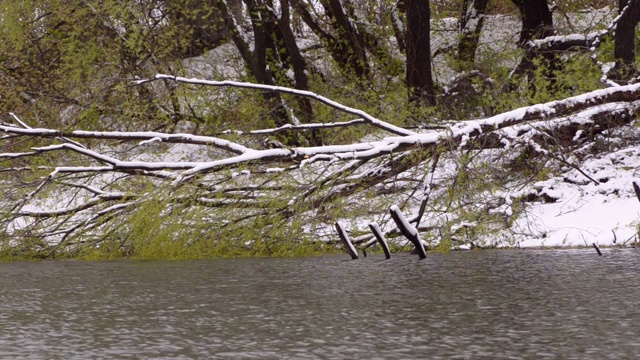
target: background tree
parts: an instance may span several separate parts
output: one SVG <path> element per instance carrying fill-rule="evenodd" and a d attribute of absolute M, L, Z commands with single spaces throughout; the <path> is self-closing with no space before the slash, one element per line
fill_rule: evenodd
<path fill-rule="evenodd" d="M 353 74 L 359 77 L 364 77 L 368 76 L 369 70 L 369 65 L 367 59 L 366 47 L 363 36 L 354 25 L 346 9 L 342 6 L 342 2 L 335 0 L 324 0 L 320 2 L 324 10 L 324 14 L 327 18 L 321 19 L 316 15 L 311 3 L 301 0 L 291 0 L 292 5 L 305 23 L 324 43 L 332 57 L 343 71 L 348 75 Z M 328 20 L 331 26 L 330 29 L 326 29 L 321 25 Z"/>
<path fill-rule="evenodd" d="M 469 64 L 473 64 L 476 52 L 478 46 L 488 4 L 489 0 L 473 0 L 469 6 L 467 1 L 463 1 L 463 12 L 460 23 L 460 39 L 458 43 L 457 55 L 457 59 L 460 63 L 460 69 L 468 68 Z"/>
<path fill-rule="evenodd" d="M 407 20 L 405 45 L 406 43 L 406 79 L 410 101 L 433 106 L 436 102 L 431 66 L 430 33 L 430 6 L 429 1 L 419 0 L 405 0 L 405 12 Z"/>
<path fill-rule="evenodd" d="M 280 0 L 277 6 L 279 13 L 275 12 L 276 5 L 270 0 L 265 1 L 255 0 L 247 1 L 247 17 L 251 20 L 252 28 L 252 36 L 248 36 L 243 28 L 238 23 L 227 2 L 219 0 L 218 7 L 224 16 L 227 28 L 249 71 L 259 84 L 292 86 L 300 90 L 309 90 L 306 60 L 302 56 L 291 27 L 290 18 L 290 6 L 288 1 Z M 298 117 L 288 112 L 288 106 L 280 95 L 274 92 L 262 92 L 263 97 L 269 105 L 276 125 L 281 126 L 289 124 L 299 125 Z M 298 99 L 299 109 L 298 113 L 306 122 L 313 118 L 313 110 L 309 101 L 305 98 Z M 281 140 L 288 144 L 300 145 L 303 139 L 282 137 Z M 320 144 L 320 140 L 314 130 L 306 140 L 315 145 Z M 293 79 L 289 79 L 286 74 L 291 69 L 293 74 Z M 249 38 L 253 38 L 253 44 L 248 43 Z"/>
<path fill-rule="evenodd" d="M 537 88 L 534 73 L 536 69 L 543 70 L 539 71 L 546 80 L 547 85 L 545 91 L 551 93 L 557 92 L 555 77 L 557 72 L 561 71 L 562 65 L 556 52 L 552 51 L 541 51 L 534 47 L 532 49 L 530 41 L 538 39 L 543 39 L 550 36 L 555 35 L 555 30 L 552 16 L 547 0 L 511 0 L 519 9 L 521 15 L 522 27 L 518 41 L 518 45 L 522 48 L 526 50 L 517 68 L 515 69 L 514 74 L 526 76 L 529 82 L 530 90 L 535 93 L 541 90 Z"/>
<path fill-rule="evenodd" d="M 225 28 L 222 15 L 216 6 L 216 0 L 201 1 L 189 0 L 171 0 L 165 2 L 163 11 L 171 25 L 181 32 L 174 32 L 174 40 L 178 45 L 179 57 L 185 58 L 198 56 L 222 44 L 228 37 Z M 238 16 L 241 16 L 242 4 L 241 0 L 229 0 L 228 3 L 232 13 Z"/>
<path fill-rule="evenodd" d="M 555 31 L 551 12 L 549 8 L 547 0 L 511 0 L 518 8 L 520 12 L 522 21 L 522 27 L 518 43 L 522 46 L 527 42 L 534 39 L 540 39 L 554 35 Z"/>
<path fill-rule="evenodd" d="M 615 48 L 614 52 L 615 62 L 615 67 L 612 76 L 615 80 L 628 80 L 637 75 L 637 70 L 635 66 L 635 30 L 637 25 L 640 20 L 640 1 L 634 0 L 618 0 L 619 18 L 615 30 Z"/>

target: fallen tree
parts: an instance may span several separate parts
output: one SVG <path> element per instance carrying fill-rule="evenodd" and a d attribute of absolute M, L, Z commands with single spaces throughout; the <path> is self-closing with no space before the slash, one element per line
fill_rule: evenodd
<path fill-rule="evenodd" d="M 387 213 L 390 204 L 400 204 L 405 214 L 420 206 L 420 213 L 408 218 L 421 231 L 431 232 L 433 238 L 456 238 L 455 231 L 479 227 L 483 220 L 492 225 L 485 229 L 509 226 L 509 219 L 517 215 L 496 211 L 505 205 L 504 195 L 495 196 L 494 186 L 509 187 L 519 182 L 522 176 L 479 166 L 500 159 L 505 166 L 528 165 L 522 156 L 536 153 L 545 163 L 550 161 L 576 168 L 567 151 L 594 139 L 599 134 L 630 123 L 640 104 L 640 85 L 610 87 L 565 99 L 521 108 L 483 119 L 446 123 L 439 129 L 417 132 L 393 124 L 311 92 L 282 87 L 229 81 L 214 81 L 159 75 L 151 79 L 135 81 L 135 86 L 145 86 L 157 80 L 172 81 L 189 86 L 233 87 L 305 97 L 357 118 L 339 122 L 290 125 L 244 132 L 229 129 L 216 136 L 202 134 L 153 132 L 61 130 L 30 127 L 15 114 L 0 126 L 0 142 L 15 150 L 1 153 L 3 201 L 0 217 L 4 250 L 34 253 L 45 257 L 96 249 L 122 255 L 136 254 L 159 241 L 171 249 L 197 249 L 201 251 L 225 245 L 271 252 L 288 237 L 295 237 L 294 244 L 306 241 L 336 241 L 331 225 L 344 218 L 350 222 L 355 243 L 371 245 L 376 241 L 365 227 L 371 222 L 381 223 L 386 237 L 398 234 Z M 360 142 L 293 147 L 258 139 L 283 131 L 337 130 L 356 126 L 371 126 L 370 135 Z M 425 211 L 444 226 L 420 220 Z M 436 158 L 441 157 L 453 165 L 436 168 Z M 440 177 L 434 181 L 434 172 L 440 172 Z M 429 197 L 434 205 L 426 209 Z M 582 171 L 589 181 L 598 182 Z M 431 193 L 435 183 L 438 194 Z"/>

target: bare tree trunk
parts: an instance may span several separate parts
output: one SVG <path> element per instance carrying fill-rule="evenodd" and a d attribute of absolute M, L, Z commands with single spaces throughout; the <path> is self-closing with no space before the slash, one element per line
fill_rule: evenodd
<path fill-rule="evenodd" d="M 405 9 L 404 0 L 398 0 L 393 6 L 391 13 L 392 26 L 398 45 L 399 50 L 402 52 L 406 52 L 405 35 L 405 27 L 402 21 L 402 13 Z"/>
<path fill-rule="evenodd" d="M 357 46 L 362 47 L 365 62 L 368 54 L 372 55 L 378 60 L 380 64 L 388 64 L 393 62 L 393 57 L 391 52 L 381 39 L 381 37 L 373 30 L 380 25 L 371 24 L 366 17 L 358 17 L 358 16 L 355 10 L 356 6 L 352 0 L 339 0 L 347 14 L 350 26 L 355 30 L 354 34 L 359 42 Z M 357 1 L 355 1 L 358 7 L 363 5 Z M 370 66 L 367 62 L 367 68 Z"/>
<path fill-rule="evenodd" d="M 275 81 L 272 74 L 267 65 L 267 53 L 269 48 L 273 48 L 273 43 L 270 37 L 271 32 L 266 27 L 272 25 L 264 21 L 263 16 L 264 11 L 255 0 L 247 0 L 247 6 L 251 18 L 254 35 L 254 44 L 253 51 L 246 41 L 241 27 L 237 24 L 236 19 L 225 0 L 218 0 L 217 4 L 225 20 L 225 24 L 236 46 L 249 70 L 259 84 L 270 85 L 275 85 Z M 271 113 L 276 124 L 280 126 L 291 123 L 289 116 L 280 95 L 276 93 L 266 91 L 261 94 L 272 110 Z M 299 145 L 298 141 L 293 141 L 291 145 Z"/>
<path fill-rule="evenodd" d="M 463 16 L 460 29 L 461 34 L 461 38 L 458 44 L 457 60 L 460 62 L 459 66 L 463 69 L 468 67 L 468 65 L 473 64 L 481 33 L 484 21 L 484 16 L 488 4 L 488 0 L 474 0 L 469 9 L 463 9 Z"/>
<path fill-rule="evenodd" d="M 331 27 L 337 31 L 333 33 L 322 28 L 320 20 L 315 17 L 309 9 L 309 5 L 305 1 L 297 0 L 290 0 L 291 6 L 316 35 L 326 44 L 327 49 L 342 71 L 362 77 L 368 74 L 368 68 L 365 47 L 363 38 L 352 25 L 352 23 L 340 2 L 323 0 L 322 4 L 328 17 L 331 19 Z"/>
<path fill-rule="evenodd" d="M 616 64 L 612 76 L 616 80 L 628 80 L 637 74 L 637 70 L 635 67 L 635 30 L 637 25 L 640 20 L 640 1 L 636 0 L 619 0 L 619 10 L 620 16 L 615 31 L 615 45 L 614 54 Z"/>
<path fill-rule="evenodd" d="M 519 46 L 527 50 L 520 63 L 514 73 L 520 75 L 526 75 L 529 81 L 530 88 L 534 93 L 538 91 L 535 84 L 534 71 L 537 66 L 543 66 L 543 73 L 548 82 L 548 90 L 553 92 L 556 84 L 555 80 L 555 74 L 562 69 L 562 64 L 557 53 L 550 51 L 539 51 L 529 46 L 532 40 L 545 38 L 555 34 L 555 29 L 553 24 L 552 15 L 547 0 L 511 0 L 519 8 L 522 21 L 522 28 L 518 42 Z M 538 64 L 534 64 L 534 59 L 538 59 Z"/>
<path fill-rule="evenodd" d="M 528 41 L 535 39 L 541 39 L 553 35 L 555 32 L 553 24 L 552 15 L 548 5 L 547 0 L 511 0 L 519 9 L 521 14 L 522 22 L 523 23 L 518 43 L 522 46 Z"/>
<path fill-rule="evenodd" d="M 301 90 L 309 90 L 308 81 L 306 60 L 304 59 L 296 42 L 290 22 L 290 7 L 288 0 L 280 0 L 281 13 L 281 17 L 276 20 L 280 35 L 284 44 L 286 51 L 280 56 L 286 56 L 290 65 L 293 70 L 295 83 L 295 88 Z M 312 123 L 314 118 L 312 104 L 308 98 L 299 98 L 298 103 L 302 117 L 305 123 Z M 310 130 L 310 135 L 309 140 L 311 144 L 316 146 L 321 145 L 322 141 L 317 134 L 317 130 Z"/>
<path fill-rule="evenodd" d="M 362 35 L 354 25 L 345 8 L 344 8 L 342 0 L 322 0 L 321 3 L 325 9 L 325 13 L 330 17 L 332 23 L 332 27 L 337 30 L 338 37 L 336 39 L 337 43 L 335 44 L 343 53 L 346 58 L 349 68 L 354 71 L 358 77 L 365 77 L 369 75 L 369 68 L 364 37 Z"/>
<path fill-rule="evenodd" d="M 435 105 L 435 95 L 431 67 L 430 36 L 430 5 L 428 0 L 405 0 L 405 11 L 407 18 L 406 45 L 406 79 L 409 92 L 409 99 L 413 102 L 417 102 L 433 106 Z"/>

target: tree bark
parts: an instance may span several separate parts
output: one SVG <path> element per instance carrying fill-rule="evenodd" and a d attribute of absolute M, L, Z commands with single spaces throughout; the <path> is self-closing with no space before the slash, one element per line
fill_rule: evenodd
<path fill-rule="evenodd" d="M 533 40 L 546 38 L 555 34 L 555 29 L 553 23 L 552 15 L 548 5 L 547 0 L 511 0 L 519 8 L 522 21 L 522 27 L 518 43 L 520 47 L 527 50 L 520 63 L 514 72 L 516 74 L 525 75 L 529 81 L 529 86 L 532 92 L 536 93 L 538 90 L 535 82 L 534 71 L 538 65 L 544 67 L 542 73 L 544 77 L 548 80 L 547 90 L 553 93 L 556 89 L 555 74 L 562 70 L 562 64 L 557 53 L 550 51 L 542 51 L 532 48 L 530 42 Z M 534 63 L 534 59 L 538 60 L 537 64 Z"/>
<path fill-rule="evenodd" d="M 488 4 L 488 0 L 474 0 L 469 9 L 463 9 L 464 16 L 461 22 L 461 26 L 460 30 L 461 34 L 461 38 L 458 44 L 457 60 L 460 62 L 459 66 L 463 69 L 468 67 L 474 62 L 484 21 L 484 16 Z"/>
<path fill-rule="evenodd" d="M 252 51 L 243 34 L 243 29 L 237 24 L 236 19 L 225 0 L 217 0 L 217 6 L 225 20 L 225 24 L 240 54 L 249 70 L 259 84 L 270 85 L 276 85 L 272 74 L 267 65 L 267 53 L 269 48 L 273 48 L 273 42 L 270 36 L 270 31 L 265 27 L 273 25 L 264 21 L 265 15 L 261 5 L 254 0 L 247 0 L 247 7 L 251 18 L 254 35 L 254 46 Z M 280 94 L 266 91 L 261 94 L 272 110 L 271 113 L 276 125 L 281 126 L 291 123 Z M 293 140 L 290 145 L 299 145 L 299 142 Z"/>
<path fill-rule="evenodd" d="M 344 8 L 342 0 L 322 0 L 321 3 L 325 9 L 325 13 L 331 18 L 332 26 L 336 30 L 338 35 L 335 39 L 336 43 L 334 44 L 342 53 L 350 70 L 354 71 L 357 76 L 361 78 L 369 76 L 369 68 L 364 37 L 362 35 L 354 25 L 345 8 Z"/>
<path fill-rule="evenodd" d="M 614 50 L 615 66 L 612 76 L 615 80 L 628 80 L 637 74 L 637 70 L 635 66 L 635 30 L 637 25 L 640 20 L 640 0 L 619 0 L 619 9 L 620 17 L 616 26 L 615 33 L 615 46 Z"/>
<path fill-rule="evenodd" d="M 288 0 L 280 0 L 281 17 L 276 20 L 279 32 L 286 51 L 278 52 L 281 56 L 286 56 L 289 60 L 284 62 L 288 62 L 293 70 L 294 76 L 295 88 L 299 90 L 309 90 L 306 61 L 303 57 L 297 44 L 290 22 L 290 7 Z M 305 123 L 312 123 L 314 117 L 312 105 L 308 98 L 299 98 L 298 103 L 302 117 Z M 311 145 L 318 146 L 322 144 L 322 142 L 318 135 L 316 130 L 310 130 L 309 141 Z"/>
<path fill-rule="evenodd" d="M 405 0 L 405 12 L 407 17 L 406 44 L 406 79 L 409 92 L 409 101 L 419 103 L 435 106 L 435 95 L 431 67 L 430 36 L 430 5 L 428 0 Z"/>
<path fill-rule="evenodd" d="M 392 26 L 398 45 L 399 50 L 403 53 L 406 51 L 405 38 L 405 28 L 404 24 L 401 19 L 403 18 L 402 14 L 405 8 L 404 0 L 398 0 L 394 5 L 391 12 L 391 16 Z"/>
<path fill-rule="evenodd" d="M 519 8 L 523 24 L 518 42 L 521 46 L 525 46 L 526 42 L 535 39 L 541 39 L 553 35 L 555 32 L 553 24 L 552 15 L 548 5 L 547 0 L 512 0 L 513 3 Z"/>
<path fill-rule="evenodd" d="M 292 7 L 300 16 L 305 23 L 326 45 L 327 49 L 342 71 L 346 74 L 355 74 L 359 76 L 364 76 L 369 73 L 366 58 L 366 52 L 357 50 L 356 43 L 344 37 L 350 33 L 338 23 L 333 14 L 331 4 L 325 1 L 321 2 L 328 16 L 332 19 L 332 26 L 337 30 L 335 35 L 323 29 L 320 25 L 320 21 L 313 16 L 309 9 L 309 5 L 303 1 L 299 0 L 290 0 Z M 350 23 L 349 19 L 345 18 L 347 23 Z"/>

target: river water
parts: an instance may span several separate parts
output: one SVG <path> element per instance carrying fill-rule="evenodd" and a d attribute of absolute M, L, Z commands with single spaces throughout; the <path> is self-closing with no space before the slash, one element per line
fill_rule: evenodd
<path fill-rule="evenodd" d="M 483 251 L 430 254 L 426 260 L 403 254 L 386 261 L 381 254 L 351 262 L 347 255 L 288 259 L 245 259 L 188 261 L 22 262 L 0 264 L 0 359 L 213 359 L 217 358 L 294 359 L 412 359 L 520 359 L 633 359 L 640 356 L 640 250 L 606 250 L 601 258 L 592 249 L 556 251 Z"/>

